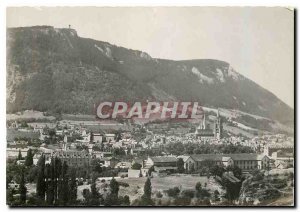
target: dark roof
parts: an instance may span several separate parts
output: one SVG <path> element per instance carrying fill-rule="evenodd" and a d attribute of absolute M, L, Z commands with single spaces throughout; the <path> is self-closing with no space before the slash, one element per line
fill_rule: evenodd
<path fill-rule="evenodd" d="M 260 155 L 253 153 L 241 153 L 239 154 L 229 154 L 225 155 L 230 157 L 234 160 L 259 160 L 258 156 Z"/>
<path fill-rule="evenodd" d="M 196 135 L 201 136 L 214 136 L 214 134 L 213 130 L 209 129 L 197 129 Z"/>
<path fill-rule="evenodd" d="M 203 161 L 207 160 L 214 161 L 222 161 L 222 155 L 218 154 L 198 154 L 196 155 L 191 155 L 192 159 L 194 159 L 196 161 Z"/>
<path fill-rule="evenodd" d="M 160 156 L 156 157 L 151 157 L 152 161 L 156 163 L 167 162 L 177 162 L 177 158 L 173 156 Z"/>

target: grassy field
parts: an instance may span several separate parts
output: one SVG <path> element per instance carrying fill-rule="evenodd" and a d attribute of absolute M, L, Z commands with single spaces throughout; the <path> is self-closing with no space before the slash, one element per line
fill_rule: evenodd
<path fill-rule="evenodd" d="M 191 189 L 195 189 L 196 182 L 200 182 L 204 188 L 205 183 L 208 184 L 206 188 L 212 191 L 217 190 L 221 190 L 220 186 L 216 183 L 213 180 L 213 178 L 207 179 L 207 177 L 194 176 L 188 175 L 178 175 L 174 176 L 158 177 L 151 178 L 152 191 L 153 195 L 159 191 L 163 193 L 163 191 L 169 189 L 169 188 L 178 187 L 182 190 Z M 117 181 L 127 183 L 129 184 L 129 187 L 120 187 L 119 194 L 119 195 L 123 196 L 125 195 L 129 195 L 131 200 L 137 199 L 143 195 L 143 190 L 146 179 L 147 178 L 143 177 L 141 178 L 123 178 L 117 180 Z"/>
<path fill-rule="evenodd" d="M 204 188 L 205 182 L 207 185 L 207 189 L 209 189 L 213 192 L 215 190 L 220 190 L 219 185 L 213 181 L 213 178 L 207 179 L 207 177 L 194 176 L 188 175 L 173 175 L 175 176 L 157 177 L 151 178 L 152 192 L 155 195 L 158 191 L 162 192 L 170 188 L 178 187 L 182 190 L 191 189 L 195 189 L 196 182 L 200 182 Z M 139 198 L 143 195 L 144 191 L 144 185 L 147 178 L 145 176 L 140 178 L 120 178 L 116 179 L 118 182 L 127 183 L 130 185 L 128 187 L 120 186 L 119 191 L 119 195 L 122 196 L 128 195 L 132 201 L 133 200 Z M 82 192 L 84 188 L 90 189 L 90 185 L 83 185 L 78 187 L 78 199 L 83 199 Z M 104 184 L 98 180 L 97 183 L 97 187 L 101 192 L 105 184 L 109 185 L 110 180 L 106 180 Z"/>
<path fill-rule="evenodd" d="M 24 132 L 13 129 L 7 129 L 7 139 L 8 141 L 12 141 L 16 138 L 23 138 L 38 139 L 39 137 L 39 133 L 37 132 Z"/>

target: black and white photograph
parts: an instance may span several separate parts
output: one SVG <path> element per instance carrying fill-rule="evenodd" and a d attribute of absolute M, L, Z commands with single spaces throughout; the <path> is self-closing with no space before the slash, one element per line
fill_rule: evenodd
<path fill-rule="evenodd" d="M 101 6 L 11 7 L 6 8 L 6 50 L 6 92 L 1 96 L 6 96 L 6 142 L 6 206 L 11 207 L 220 207 L 295 207 L 295 202 L 295 72 L 295 8 L 282 6 L 268 7 L 149 6 L 145 7 L 133 6 Z"/>

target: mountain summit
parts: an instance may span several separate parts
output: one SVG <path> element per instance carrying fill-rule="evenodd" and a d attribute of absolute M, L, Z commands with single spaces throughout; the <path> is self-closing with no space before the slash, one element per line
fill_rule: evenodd
<path fill-rule="evenodd" d="M 91 114 L 95 103 L 106 100 L 141 101 L 151 100 L 164 101 L 172 100 L 183 101 L 197 101 L 206 107 L 234 109 L 265 117 L 285 123 L 293 123 L 294 117 L 294 111 L 287 105 L 270 92 L 238 73 L 226 62 L 210 59 L 176 61 L 152 58 L 149 54 L 141 51 L 128 49 L 105 42 L 79 37 L 74 29 L 58 29 L 51 26 L 35 26 L 31 27 L 11 28 L 7 29 L 7 112 L 14 112 L 29 109 L 67 113 L 80 113 Z"/>

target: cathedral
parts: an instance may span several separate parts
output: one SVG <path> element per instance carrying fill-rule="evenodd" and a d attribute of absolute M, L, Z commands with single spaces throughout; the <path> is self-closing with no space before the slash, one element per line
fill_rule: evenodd
<path fill-rule="evenodd" d="M 209 124 L 206 123 L 206 117 L 204 113 L 204 116 L 200 123 L 195 132 L 196 137 L 199 138 L 210 138 L 221 139 L 222 133 L 222 125 L 221 118 L 219 115 L 219 110 L 218 110 L 216 119 L 213 124 L 213 125 L 212 129 Z"/>

